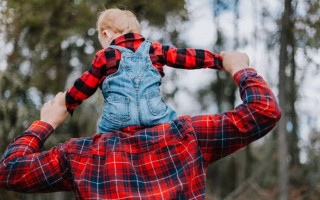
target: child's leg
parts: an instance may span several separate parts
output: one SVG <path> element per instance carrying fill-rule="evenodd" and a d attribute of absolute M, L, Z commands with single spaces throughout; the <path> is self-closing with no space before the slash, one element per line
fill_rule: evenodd
<path fill-rule="evenodd" d="M 119 124 L 117 124 L 109 120 L 105 115 L 104 113 L 102 117 L 102 118 L 98 126 L 98 133 L 100 134 L 104 134 L 113 132 L 121 129 L 124 128 L 123 125 Z"/>

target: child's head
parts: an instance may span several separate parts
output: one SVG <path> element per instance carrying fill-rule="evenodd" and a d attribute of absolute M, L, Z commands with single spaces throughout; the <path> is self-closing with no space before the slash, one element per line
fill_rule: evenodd
<path fill-rule="evenodd" d="M 119 36 L 123 34 L 132 32 L 136 33 L 140 33 L 140 26 L 138 21 L 136 17 L 132 12 L 126 10 L 122 10 L 115 8 L 111 8 L 113 9 L 107 9 L 99 13 L 99 17 L 97 23 L 97 28 L 98 32 L 99 40 L 103 48 L 107 48 L 110 44 L 112 40 Z"/>

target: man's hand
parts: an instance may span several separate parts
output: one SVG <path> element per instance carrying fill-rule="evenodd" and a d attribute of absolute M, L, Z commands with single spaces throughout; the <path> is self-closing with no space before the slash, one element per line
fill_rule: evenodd
<path fill-rule="evenodd" d="M 55 98 L 44 104 L 41 111 L 40 120 L 50 124 L 55 130 L 61 123 L 62 123 L 66 120 L 69 114 L 67 111 L 66 106 L 65 98 L 66 94 L 66 92 L 62 93 L 63 92 L 59 92 L 55 97 Z"/>
<path fill-rule="evenodd" d="M 231 52 L 223 52 L 220 54 L 223 58 L 223 69 L 229 74 L 233 76 L 234 76 L 234 74 L 242 69 L 249 67 L 249 58 L 247 54 L 234 51 L 229 51 Z"/>

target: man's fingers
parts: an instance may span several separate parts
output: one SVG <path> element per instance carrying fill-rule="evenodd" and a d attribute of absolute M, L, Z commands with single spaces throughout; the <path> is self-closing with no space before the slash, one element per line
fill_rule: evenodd
<path fill-rule="evenodd" d="M 55 95 L 54 99 L 53 99 L 44 104 L 43 108 L 42 108 L 40 117 L 41 121 L 44 121 L 50 124 L 54 129 L 58 126 L 64 121 L 65 121 L 68 116 L 68 114 L 65 103 L 65 98 L 66 92 L 60 92 Z"/>
<path fill-rule="evenodd" d="M 66 92 L 60 92 L 55 96 L 54 100 L 55 99 L 60 102 L 60 101 L 64 101 L 65 99 Z"/>
<path fill-rule="evenodd" d="M 65 100 L 66 90 L 65 92 L 61 92 L 57 93 L 55 97 L 47 102 L 42 105 L 44 106 L 48 106 L 54 104 L 65 104 Z"/>
<path fill-rule="evenodd" d="M 62 97 L 64 93 L 62 92 L 60 92 L 56 94 L 56 98 L 58 98 Z"/>
<path fill-rule="evenodd" d="M 249 66 L 250 65 L 250 61 L 249 57 L 246 53 L 242 53 L 242 55 L 245 57 L 243 58 L 247 61 L 245 61 L 248 65 Z"/>
<path fill-rule="evenodd" d="M 248 66 L 250 65 L 250 60 L 248 54 L 244 53 L 246 57 Z"/>
<path fill-rule="evenodd" d="M 53 99 L 51 100 L 50 100 L 42 105 L 44 106 L 42 107 L 46 107 L 54 103 Z"/>

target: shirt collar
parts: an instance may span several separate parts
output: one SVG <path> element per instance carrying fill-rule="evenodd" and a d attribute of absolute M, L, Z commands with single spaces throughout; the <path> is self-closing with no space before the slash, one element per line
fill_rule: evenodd
<path fill-rule="evenodd" d="M 114 39 L 111 43 L 111 45 L 118 45 L 124 42 L 138 40 L 144 41 L 145 39 L 144 37 L 137 33 L 127 33 L 125 34 L 120 36 Z"/>

